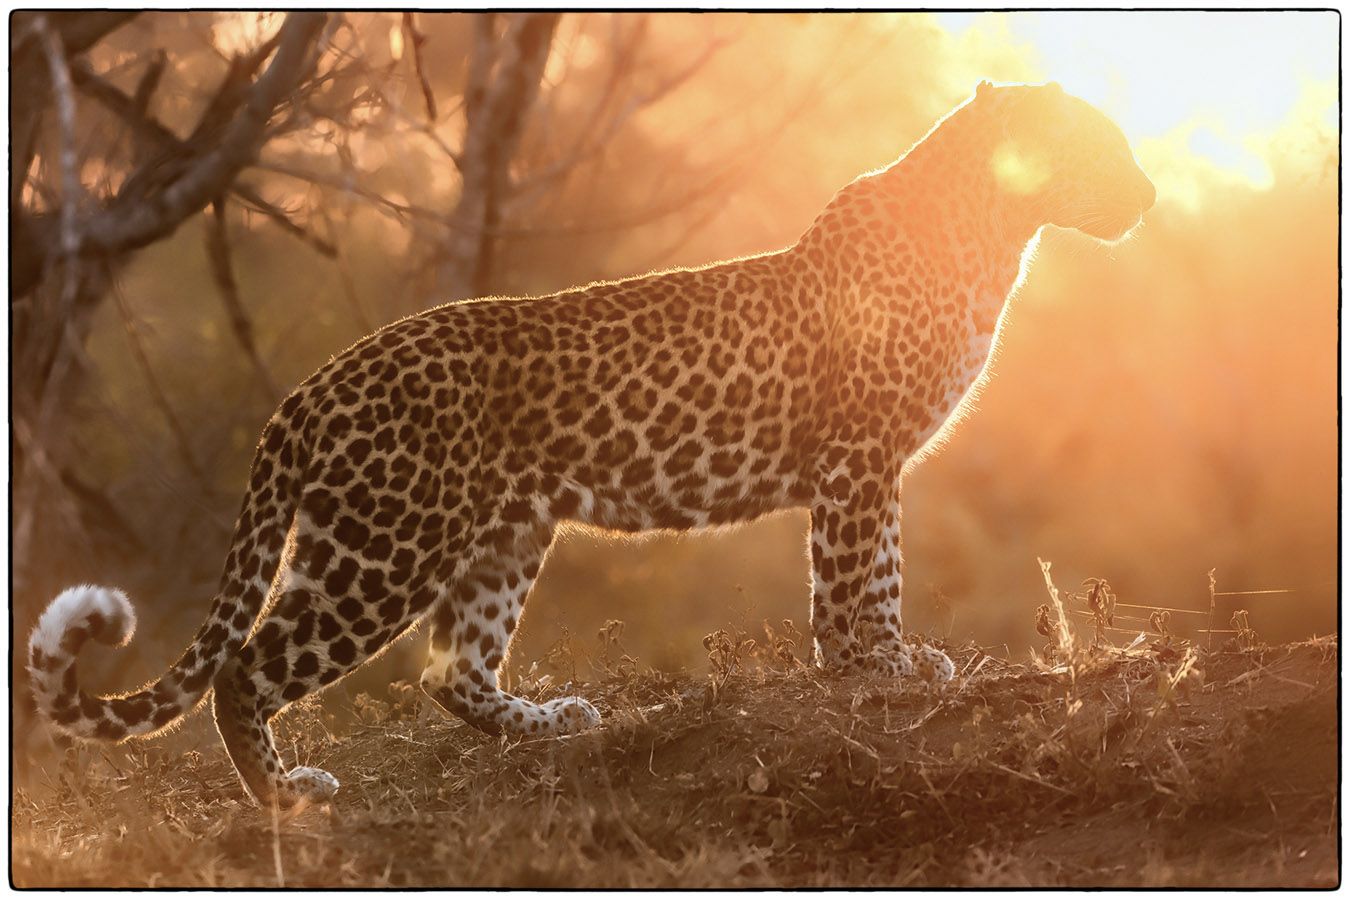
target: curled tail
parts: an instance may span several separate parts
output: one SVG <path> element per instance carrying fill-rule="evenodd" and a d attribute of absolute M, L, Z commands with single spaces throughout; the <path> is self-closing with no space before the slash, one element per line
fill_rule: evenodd
<path fill-rule="evenodd" d="M 28 642 L 28 668 L 38 711 L 63 731 L 80 738 L 116 741 L 158 732 L 194 708 L 208 692 L 218 671 L 243 643 L 265 600 L 299 502 L 302 465 L 297 437 L 300 430 L 284 424 L 299 400 L 293 394 L 265 430 L 253 464 L 251 481 L 236 528 L 222 578 L 221 590 L 191 645 L 164 675 L 146 688 L 120 696 L 95 696 L 80 689 L 75 660 L 88 639 L 121 646 L 130 640 L 135 628 L 135 613 L 126 595 L 118 589 L 87 585 L 71 588 L 58 595 L 43 613 Z"/>

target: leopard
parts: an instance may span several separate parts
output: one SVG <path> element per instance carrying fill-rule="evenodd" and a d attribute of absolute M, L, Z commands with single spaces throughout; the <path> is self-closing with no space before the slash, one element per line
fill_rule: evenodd
<path fill-rule="evenodd" d="M 135 609 L 120 589 L 85 584 L 61 592 L 42 613 L 28 644 L 27 667 L 37 708 L 56 728 L 77 739 L 114 742 L 161 733 L 211 697 L 214 722 L 245 793 L 260 805 L 285 808 L 330 800 L 340 784 L 317 767 L 284 767 L 270 724 L 284 708 L 338 681 L 415 627 L 430 631 L 420 688 L 439 708 L 487 734 L 560 739 L 600 725 L 600 712 L 579 695 L 538 702 L 508 692 L 499 678 L 532 586 L 560 527 L 572 522 L 614 533 L 679 532 L 746 523 L 784 509 L 808 510 L 811 662 L 828 672 L 942 687 L 955 676 L 950 657 L 902 630 L 901 488 L 904 475 L 944 440 L 986 372 L 1008 308 L 1044 229 L 1058 227 L 1109 244 L 1129 238 L 1157 197 L 1122 131 L 1106 114 L 1055 84 L 984 83 L 896 160 L 843 186 L 793 245 L 776 251 L 587 285 L 546 296 L 474 299 L 442 305 L 389 324 L 334 357 L 288 395 L 263 427 L 218 589 L 191 644 L 161 677 L 136 691 L 99 696 L 82 689 L 75 662 L 87 640 L 125 646 L 135 630 Z"/>

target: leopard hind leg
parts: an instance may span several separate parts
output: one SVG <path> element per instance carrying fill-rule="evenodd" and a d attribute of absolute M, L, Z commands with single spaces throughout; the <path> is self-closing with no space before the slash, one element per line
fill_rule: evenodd
<path fill-rule="evenodd" d="M 435 606 L 431 614 L 432 632 L 428 661 L 421 680 L 424 691 L 442 708 L 485 733 L 524 735 L 570 734 L 593 727 L 600 722 L 600 713 L 581 697 L 563 697 L 539 704 L 511 694 L 499 688 L 498 671 L 505 660 L 528 593 L 546 553 L 550 534 L 526 534 L 511 542 L 511 550 L 495 549 L 484 554 Z"/>
<path fill-rule="evenodd" d="M 430 609 L 435 596 L 426 579 L 416 580 L 413 574 L 430 568 L 435 561 L 424 558 L 402 567 L 383 567 L 350 552 L 302 519 L 294 557 L 278 583 L 277 601 L 239 654 L 225 665 L 215 680 L 215 721 L 243 786 L 260 805 L 285 807 L 329 800 L 338 789 L 338 780 L 323 770 L 304 766 L 286 769 L 277 751 L 269 722 L 286 706 L 335 682 L 380 652 Z"/>

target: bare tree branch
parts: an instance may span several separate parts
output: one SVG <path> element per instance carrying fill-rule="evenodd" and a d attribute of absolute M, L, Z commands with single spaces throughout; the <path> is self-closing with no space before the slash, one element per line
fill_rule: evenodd
<path fill-rule="evenodd" d="M 220 132 L 247 100 L 249 88 L 257 71 L 282 41 L 285 30 L 284 22 L 283 28 L 249 52 L 229 58 L 227 71 L 187 139 L 188 144 L 195 144 Z M 270 107 L 267 115 L 270 120 L 271 112 Z"/>
<path fill-rule="evenodd" d="M 50 26 L 58 32 L 64 47 L 71 53 L 80 53 L 92 46 L 109 33 L 137 16 L 137 11 L 109 11 L 43 13 L 35 12 L 15 12 L 11 39 L 11 55 L 17 56 L 33 49 L 38 41 L 38 35 L 31 30 L 33 20 L 40 16 L 48 19 Z"/>
<path fill-rule="evenodd" d="M 240 171 L 255 159 L 267 124 L 278 105 L 284 101 L 314 63 L 311 48 L 327 17 L 323 14 L 291 13 L 279 32 L 278 45 L 273 62 L 252 87 L 237 116 L 225 130 L 219 143 L 197 156 L 184 172 L 149 202 L 126 208 L 115 202 L 111 208 L 91 218 L 86 229 L 84 250 L 105 253 L 139 248 L 173 231 L 184 219 L 202 209 Z"/>
<path fill-rule="evenodd" d="M 66 466 L 58 473 L 62 483 L 82 508 L 93 515 L 87 517 L 97 520 L 101 531 L 113 536 L 127 549 L 137 552 L 144 552 L 148 549 L 125 516 L 104 490 L 89 483 L 80 477 L 71 467 Z"/>
<path fill-rule="evenodd" d="M 625 45 L 616 49 L 605 91 L 595 106 L 589 124 L 580 130 L 576 142 L 549 165 L 531 173 L 525 181 L 513 186 L 513 201 L 525 200 L 554 185 L 557 181 L 600 152 L 617 135 L 636 113 L 658 102 L 686 82 L 729 42 L 725 41 L 709 41 L 700 52 L 683 67 L 646 92 L 629 97 L 622 107 L 605 118 L 604 113 L 611 100 L 617 95 L 619 87 L 629 74 L 628 70 L 638 42 L 634 36 Z M 640 36 L 643 32 L 638 30 L 633 35 Z"/>
<path fill-rule="evenodd" d="M 156 375 L 139 333 L 133 314 L 119 288 L 114 283 L 112 289 L 119 314 L 131 349 L 155 404 L 159 408 L 164 419 L 174 437 L 185 466 L 200 485 L 206 483 L 206 478 L 195 458 L 187 432 L 173 408 Z"/>
<path fill-rule="evenodd" d="M 408 127 L 428 140 L 458 168 L 460 164 L 458 153 L 447 145 L 436 130 L 434 118 L 430 117 L 425 121 L 406 112 L 396 96 L 380 87 L 393 76 L 392 64 L 380 67 L 372 67 L 362 55 L 349 53 L 345 48 L 333 48 L 333 54 L 345 61 L 352 72 L 364 78 L 366 94 L 376 99 Z M 451 106 L 450 112 L 456 112 L 462 105 L 462 97 Z M 431 115 L 438 113 L 439 107 L 428 108 Z M 424 92 L 431 90 L 428 83 L 423 85 Z M 419 72 L 420 77 L 425 78 L 425 72 Z M 425 44 L 426 38 L 422 34 L 421 41 Z M 331 114 L 322 114 L 332 119 Z"/>
<path fill-rule="evenodd" d="M 334 258 L 343 292 L 363 333 L 370 333 L 375 330 L 375 326 L 365 309 L 356 288 L 354 277 L 345 247 L 338 245 Z M 320 213 L 331 230 L 332 224 L 326 203 L 320 207 Z"/>
<path fill-rule="evenodd" d="M 413 12 L 403 12 L 402 25 L 411 46 L 414 71 L 418 79 L 422 92 L 426 108 L 428 123 L 434 123 L 437 117 L 437 109 L 435 99 L 425 71 L 422 52 L 422 47 L 427 39 L 425 35 L 416 29 Z"/>
<path fill-rule="evenodd" d="M 136 196 L 123 201 L 122 194 L 101 211 L 90 216 L 81 227 L 80 252 L 84 254 L 114 255 L 137 249 L 173 232 L 185 219 L 202 209 L 212 199 L 224 191 L 243 168 L 253 162 L 266 135 L 267 125 L 279 105 L 286 101 L 315 63 L 314 42 L 328 17 L 320 13 L 289 13 L 279 32 L 275 54 L 266 70 L 252 85 L 234 118 L 225 126 L 217 143 L 206 148 L 194 148 L 195 155 L 184 163 L 169 183 L 149 197 Z M 14 295 L 23 295 L 37 283 L 34 277 L 30 282 L 13 284 Z M 27 247 L 45 255 L 44 241 Z M 40 218 L 31 224 L 37 230 L 43 225 Z M 31 266 L 24 268 L 25 274 L 34 274 Z"/>
<path fill-rule="evenodd" d="M 21 85 L 23 89 L 11 91 L 10 124 L 14 157 L 11 169 L 10 204 L 12 212 L 19 208 L 20 193 L 32 162 L 40 120 L 47 101 L 49 67 L 45 60 L 41 40 L 32 26 L 38 16 L 45 16 L 49 26 L 56 31 L 67 54 L 80 54 L 112 31 L 134 18 L 139 13 L 119 11 L 73 13 L 41 13 L 16 11 L 11 15 L 11 85 Z"/>
<path fill-rule="evenodd" d="M 234 274 L 228 235 L 225 201 L 217 198 L 212 204 L 212 213 L 207 224 L 206 242 L 211 271 L 220 293 L 233 332 L 240 346 L 258 374 L 270 396 L 273 400 L 280 399 L 281 392 L 257 349 L 252 322 L 242 303 Z"/>
<path fill-rule="evenodd" d="M 262 215 L 284 231 L 307 245 L 321 255 L 330 259 L 336 257 L 337 249 L 333 242 L 294 221 L 284 210 L 261 197 L 254 189 L 245 184 L 237 183 L 231 187 L 231 193 L 244 202 L 247 208 Z"/>
<path fill-rule="evenodd" d="M 137 117 L 142 119 L 147 118 L 150 100 L 158 86 L 168 61 L 168 56 L 161 47 L 146 68 L 138 82 L 134 94 L 130 99 L 131 106 Z"/>
<path fill-rule="evenodd" d="M 443 214 L 429 207 L 392 200 L 362 186 L 354 178 L 317 172 L 279 161 L 262 161 L 253 166 L 259 170 L 282 175 L 322 187 L 350 194 L 367 202 L 376 208 L 388 213 L 401 222 L 411 219 L 419 219 L 438 222 L 443 220 Z"/>
<path fill-rule="evenodd" d="M 154 63 L 143 77 L 136 96 L 129 96 L 90 69 L 82 60 L 72 67 L 73 82 L 80 91 L 95 100 L 131 127 L 138 140 L 146 145 L 150 152 L 159 155 L 175 154 L 184 157 L 190 154 L 188 145 L 146 111 L 141 91 L 151 75 Z M 285 211 L 266 200 L 249 185 L 236 181 L 230 188 L 231 193 L 246 203 L 248 207 L 268 218 L 284 231 L 302 241 L 324 256 L 331 258 L 337 253 L 333 244 L 291 219 Z"/>

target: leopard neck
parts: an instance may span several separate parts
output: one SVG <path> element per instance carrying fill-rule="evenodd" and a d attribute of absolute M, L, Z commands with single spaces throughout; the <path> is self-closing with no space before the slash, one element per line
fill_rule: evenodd
<path fill-rule="evenodd" d="M 887 294 L 890 279 L 925 288 L 930 301 L 966 303 L 978 330 L 992 332 L 1017 278 L 1023 254 L 1041 225 L 1015 207 L 995 186 L 991 166 L 985 163 L 992 156 L 992 142 L 981 142 L 954 129 L 947 133 L 939 130 L 889 167 L 857 179 L 838 193 L 799 241 L 795 250 L 822 268 L 836 307 L 859 302 L 898 304 L 913 302 L 913 293 Z"/>

